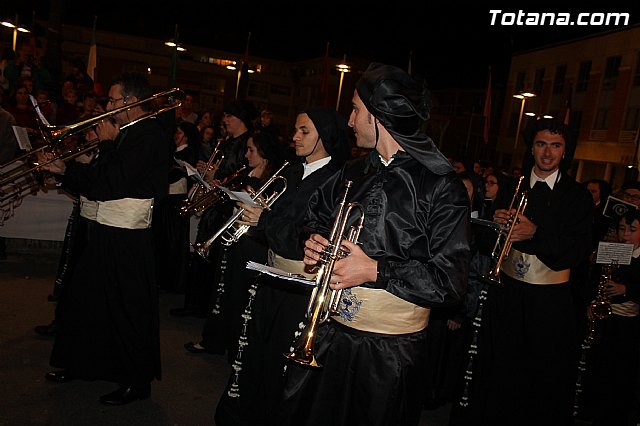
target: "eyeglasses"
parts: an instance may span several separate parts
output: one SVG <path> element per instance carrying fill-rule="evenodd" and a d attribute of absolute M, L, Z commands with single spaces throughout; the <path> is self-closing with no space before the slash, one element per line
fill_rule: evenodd
<path fill-rule="evenodd" d="M 627 192 L 623 192 L 623 196 L 630 199 L 640 201 L 640 194 L 632 194 Z"/>
<path fill-rule="evenodd" d="M 109 97 L 108 99 L 108 103 L 113 104 L 114 104 L 119 101 L 122 100 L 126 99 L 126 97 L 117 98 L 113 98 Z"/>

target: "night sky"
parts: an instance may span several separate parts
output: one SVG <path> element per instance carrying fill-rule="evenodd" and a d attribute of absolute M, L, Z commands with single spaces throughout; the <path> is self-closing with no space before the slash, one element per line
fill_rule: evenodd
<path fill-rule="evenodd" d="M 597 8 L 562 6 L 548 8 L 524 2 L 519 6 L 512 4 L 503 8 L 499 4 L 465 7 L 459 2 L 450 2 L 450 6 L 433 6 L 431 2 L 423 4 L 421 0 L 384 1 L 388 6 L 378 7 L 374 3 L 351 0 L 299 1 L 292 2 L 264 1 L 255 7 L 242 0 L 171 2 L 125 1 L 23 0 L 1 3 L 0 17 L 10 17 L 19 12 L 21 21 L 30 22 L 33 10 L 39 18 L 48 18 L 50 4 L 60 3 L 63 10 L 63 22 L 90 27 L 96 14 L 98 29 L 109 30 L 161 39 L 173 38 L 175 23 L 179 26 L 180 40 L 187 44 L 194 44 L 239 53 L 244 51 L 248 33 L 251 32 L 250 55 L 285 60 L 301 60 L 325 55 L 326 43 L 330 42 L 330 55 L 335 58 L 358 56 L 406 68 L 412 50 L 412 68 L 415 73 L 424 77 L 432 89 L 447 87 L 480 88 L 485 87 L 488 66 L 493 68 L 493 81 L 499 86 L 506 78 L 512 53 L 615 28 L 602 26 L 491 26 L 490 8 L 517 13 L 520 8 L 527 12 L 629 12 L 632 24 L 640 23 L 640 6 L 630 6 L 631 2 L 605 2 Z M 133 4 L 143 12 L 129 9 Z"/>

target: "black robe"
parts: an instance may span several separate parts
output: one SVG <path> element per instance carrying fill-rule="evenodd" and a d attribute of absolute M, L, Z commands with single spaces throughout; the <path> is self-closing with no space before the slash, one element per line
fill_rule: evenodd
<path fill-rule="evenodd" d="M 573 405 L 577 346 L 576 322 L 572 292 L 569 282 L 561 284 L 530 284 L 500 273 L 502 287 L 489 286 L 484 308 L 478 346 L 477 361 L 474 366 L 473 378 L 469 408 L 464 410 L 454 410 L 452 424 L 504 425 L 519 424 L 523 425 L 570 424 Z M 533 239 L 513 243 L 513 248 L 525 253 L 534 254 L 550 269 L 558 271 L 577 266 L 590 253 L 593 206 L 592 198 L 584 187 L 564 173 L 551 190 L 547 185 L 530 187 L 529 178 L 525 177 L 528 202 L 524 215 L 538 226 Z"/>
<path fill-rule="evenodd" d="M 70 290 L 65 302 L 65 311 L 55 341 L 50 361 L 52 366 L 67 369 L 72 376 L 84 379 L 99 379 L 124 384 L 145 384 L 161 375 L 158 305 L 154 256 L 154 241 L 152 229 L 129 229 L 113 227 L 89 221 L 87 225 L 87 240 L 73 275 Z M 102 201 L 126 198 L 151 199 L 166 194 L 169 153 L 166 134 L 155 119 L 146 119 L 124 130 L 115 141 L 104 141 L 99 144 L 100 153 L 98 159 L 90 165 L 76 163 L 69 166 L 63 180 L 64 187 L 82 194 L 91 200 Z"/>
<path fill-rule="evenodd" d="M 460 301 L 465 291 L 469 265 L 469 200 L 464 186 L 453 170 L 435 173 L 404 152 L 397 152 L 389 165 L 384 168 L 374 150 L 368 157 L 347 163 L 340 173 L 334 175 L 311 197 L 307 214 L 307 225 L 321 234 L 328 235 L 346 179 L 354 181 L 346 201 L 359 201 L 364 207 L 366 219 L 359 240 L 365 253 L 378 262 L 378 280 L 360 286 L 383 289 L 404 300 L 423 307 L 452 306 Z M 366 332 L 330 321 L 319 327 L 315 341 L 317 359 L 324 369 L 310 369 L 292 363 L 288 364 L 282 411 L 279 425 L 324 425 L 329 417 L 333 425 L 363 424 L 374 425 L 415 425 L 419 421 L 422 405 L 425 331 L 395 335 Z M 359 309 L 367 309 L 364 303 Z"/>
<path fill-rule="evenodd" d="M 236 359 L 234 370 L 217 406 L 215 418 L 217 426 L 249 424 L 253 426 L 265 424 L 274 424 L 284 383 L 285 352 L 289 350 L 294 340 L 295 332 L 299 330 L 299 324 L 303 323 L 311 289 L 298 284 L 261 275 L 252 290 L 255 294 L 251 309 L 242 313 L 247 316 L 247 330 L 241 351 Z M 309 199 L 319 186 L 338 170 L 338 166 L 331 162 L 302 179 L 305 166 L 300 162 L 284 170 L 283 175 L 287 180 L 287 189 L 273 205 L 270 211 L 266 211 L 261 215 L 256 234 L 263 231 L 270 250 L 287 259 L 302 260 L 301 243 L 301 233 Z"/>

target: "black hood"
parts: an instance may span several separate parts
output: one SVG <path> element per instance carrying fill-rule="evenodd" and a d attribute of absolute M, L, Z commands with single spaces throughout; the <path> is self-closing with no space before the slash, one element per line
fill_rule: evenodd
<path fill-rule="evenodd" d="M 402 69 L 392 66 L 374 62 L 370 64 L 356 85 L 356 90 L 368 111 L 377 119 L 408 154 L 436 174 L 442 175 L 453 171 L 451 164 L 441 153 L 430 138 L 421 131 L 422 125 L 429 117 L 431 105 L 431 100 L 428 91 L 416 82 Z"/>

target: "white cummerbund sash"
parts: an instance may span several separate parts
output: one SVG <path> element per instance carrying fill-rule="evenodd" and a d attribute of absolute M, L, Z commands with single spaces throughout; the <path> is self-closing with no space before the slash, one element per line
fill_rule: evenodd
<path fill-rule="evenodd" d="M 558 271 L 554 271 L 548 267 L 534 255 L 521 252 L 511 247 L 509 255 L 503 262 L 500 269 L 507 275 L 517 280 L 532 284 L 539 284 L 543 285 L 550 284 L 560 284 L 568 282 L 570 277 L 570 269 L 566 269 Z"/>
<path fill-rule="evenodd" d="M 145 229 L 151 227 L 152 215 L 153 199 L 141 199 L 127 198 L 115 200 L 103 201 L 92 201 L 82 196 L 80 198 L 80 215 L 85 218 L 107 226 L 130 229 Z"/>
<path fill-rule="evenodd" d="M 268 255 L 268 265 L 279 269 L 283 271 L 288 273 L 301 275 L 311 280 L 315 279 L 316 273 L 309 273 L 305 271 L 305 265 L 302 260 L 294 260 L 282 257 L 283 256 L 278 255 L 269 248 Z"/>
<path fill-rule="evenodd" d="M 427 326 L 431 309 L 413 304 L 394 295 L 383 289 L 379 289 L 360 287 L 353 287 L 343 290 L 339 308 L 340 314 L 331 317 L 337 322 L 354 329 L 369 332 L 394 335 L 418 332 L 424 330 Z"/>
<path fill-rule="evenodd" d="M 173 194 L 186 194 L 187 192 L 187 178 L 183 177 L 177 181 L 173 183 L 169 184 L 168 194 L 172 195 Z"/>
<path fill-rule="evenodd" d="M 622 303 L 611 304 L 612 312 L 613 314 L 625 317 L 634 317 L 640 315 L 640 305 L 632 301 L 627 301 Z"/>

